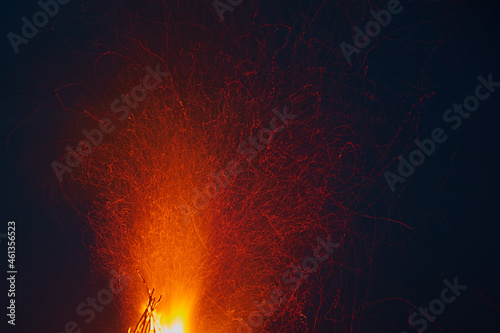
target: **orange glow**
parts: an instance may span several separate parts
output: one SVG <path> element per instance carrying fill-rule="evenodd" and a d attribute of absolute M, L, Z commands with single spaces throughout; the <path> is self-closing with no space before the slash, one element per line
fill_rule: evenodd
<path fill-rule="evenodd" d="M 166 307 L 161 307 L 161 301 L 158 305 L 158 307 L 152 314 L 152 323 L 153 328 L 152 332 L 157 333 L 189 333 L 188 325 L 190 318 L 190 305 L 184 302 L 172 300 L 172 307 L 170 311 L 167 316 L 161 309 L 165 309 Z M 141 309 L 143 310 L 147 305 L 146 305 Z"/>
<path fill-rule="evenodd" d="M 135 327 L 148 306 L 148 291 L 154 289 L 154 296 L 159 302 L 148 312 L 148 318 L 153 319 L 145 329 L 163 333 L 208 333 L 235 332 L 257 309 L 255 303 L 266 301 L 273 290 L 280 289 L 285 295 L 291 291 L 291 285 L 281 282 L 284 272 L 317 245 L 316 237 L 328 235 L 331 221 L 335 221 L 335 234 L 332 238 L 337 240 L 346 223 L 343 209 L 335 216 L 324 209 L 330 199 L 330 177 L 341 172 L 350 175 L 349 163 L 339 164 L 335 156 L 352 157 L 349 143 L 328 145 L 329 136 L 342 136 L 343 132 L 331 134 L 316 127 L 324 121 L 305 115 L 307 93 L 293 95 L 286 99 L 290 114 L 297 116 L 288 124 L 271 111 L 276 107 L 283 114 L 284 105 L 264 102 L 283 99 L 262 92 L 258 102 L 246 95 L 245 91 L 231 85 L 214 98 L 200 90 L 198 79 L 194 78 L 171 85 L 170 78 L 140 104 L 130 117 L 122 121 L 113 120 L 117 127 L 107 141 L 102 143 L 71 175 L 77 179 L 92 206 L 86 217 L 96 236 L 93 251 L 95 262 L 108 271 L 116 270 L 131 277 L 119 296 L 124 331 Z M 308 306 L 307 293 L 294 293 L 276 309 L 276 315 L 262 319 L 262 327 L 281 315 L 293 330 L 302 331 L 301 322 L 294 316 Z M 269 142 L 253 149 L 256 157 L 251 160 L 245 151 L 250 149 L 249 136 L 258 141 L 262 129 L 273 124 L 283 129 Z M 227 184 L 219 186 L 217 196 L 207 185 L 216 182 L 214 175 L 222 174 L 235 161 L 240 172 L 232 174 Z M 194 207 L 201 192 L 210 201 L 187 221 L 182 205 Z M 129 91 L 132 83 L 126 82 L 122 91 Z M 137 76 L 144 77 L 142 70 Z M 314 278 L 323 278 L 319 273 Z"/>
<path fill-rule="evenodd" d="M 170 326 L 168 324 L 164 324 L 162 319 L 162 315 L 160 314 L 158 315 L 153 315 L 154 319 L 154 332 L 159 333 L 189 333 L 184 328 L 185 318 L 178 318 L 174 320 Z"/>

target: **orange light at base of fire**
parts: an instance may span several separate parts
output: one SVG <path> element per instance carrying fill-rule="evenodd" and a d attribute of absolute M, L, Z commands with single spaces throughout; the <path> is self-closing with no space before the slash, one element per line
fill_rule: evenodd
<path fill-rule="evenodd" d="M 187 312 L 183 312 L 180 307 L 176 307 L 176 311 L 171 313 L 170 318 L 161 314 L 157 309 L 158 305 L 161 301 L 161 296 L 157 301 L 154 295 L 154 290 L 149 291 L 149 300 L 138 322 L 134 328 L 129 328 L 128 333 L 186 333 L 190 331 L 185 327 L 188 320 Z"/>
<path fill-rule="evenodd" d="M 180 319 L 173 320 L 171 326 L 168 326 L 168 324 L 162 324 L 161 315 L 158 315 L 158 317 L 154 319 L 159 323 L 161 323 L 154 327 L 155 332 L 162 333 L 187 333 L 187 330 L 184 329 L 185 321 L 186 320 Z"/>

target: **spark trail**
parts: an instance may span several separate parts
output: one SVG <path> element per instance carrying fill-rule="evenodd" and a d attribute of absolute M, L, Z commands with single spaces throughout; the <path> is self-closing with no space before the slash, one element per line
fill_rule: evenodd
<path fill-rule="evenodd" d="M 255 308 L 253 301 L 266 299 L 272 290 L 283 289 L 281 278 L 285 271 L 311 253 L 317 245 L 317 237 L 331 235 L 334 242 L 350 242 L 352 238 L 350 200 L 365 179 L 358 179 L 357 146 L 351 125 L 355 120 L 332 100 L 324 101 L 322 83 L 324 68 L 312 57 L 300 56 L 309 46 L 289 27 L 277 25 L 267 33 L 254 26 L 250 35 L 229 36 L 222 32 L 222 38 L 232 37 L 231 42 L 211 46 L 193 41 L 186 45 L 182 36 L 197 30 L 182 31 L 180 27 L 195 23 L 174 17 L 158 25 L 157 49 L 133 38 L 119 44 L 125 49 L 113 57 L 127 60 L 128 64 L 101 103 L 85 106 L 94 119 L 112 118 L 117 127 L 70 175 L 63 185 L 66 197 L 71 202 L 84 202 L 86 207 L 80 210 L 95 236 L 92 251 L 96 266 L 107 271 L 116 269 L 136 277 L 121 294 L 122 325 L 133 332 L 206 333 L 235 332 L 238 326 Z M 342 251 L 334 258 L 285 302 L 261 328 L 274 327 L 273 332 L 297 332 L 318 324 L 320 313 L 310 309 L 311 300 L 318 295 L 321 304 L 326 294 L 335 294 L 335 302 L 329 311 L 337 311 L 342 305 L 340 285 L 346 282 L 339 278 L 345 270 L 357 272 L 357 267 L 342 266 Z M 137 85 L 144 76 L 143 68 L 159 63 L 172 74 L 135 107 L 127 118 L 119 120 L 106 106 L 105 102 Z M 285 104 L 296 117 L 269 144 L 254 146 L 258 155 L 250 162 L 239 152 L 238 145 L 267 126 L 275 108 L 281 109 Z M 225 168 L 231 160 L 240 168 L 228 185 L 187 223 L 181 205 L 191 204 L 196 192 L 212 181 L 211 175 Z M 352 328 L 349 310 L 342 308 L 339 321 Z M 154 26 L 161 21 L 145 20 Z M 321 287 L 324 281 L 329 281 L 330 287 Z"/>

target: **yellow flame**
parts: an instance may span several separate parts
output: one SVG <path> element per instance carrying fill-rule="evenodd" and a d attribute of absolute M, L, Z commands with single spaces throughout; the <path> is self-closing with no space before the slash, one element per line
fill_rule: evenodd
<path fill-rule="evenodd" d="M 157 333 L 184 333 L 183 325 L 180 323 L 176 323 L 170 328 L 164 326 L 159 328 L 157 331 L 159 332 Z"/>
<path fill-rule="evenodd" d="M 187 333 L 184 328 L 184 322 L 183 318 L 178 317 L 173 321 L 169 324 L 163 322 L 161 314 L 153 314 L 154 318 L 154 328 L 153 332 L 160 333 Z"/>

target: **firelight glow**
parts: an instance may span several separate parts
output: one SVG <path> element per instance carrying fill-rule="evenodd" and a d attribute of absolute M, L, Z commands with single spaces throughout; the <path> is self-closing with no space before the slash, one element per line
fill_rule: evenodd
<path fill-rule="evenodd" d="M 153 332 L 162 333 L 187 333 L 184 329 L 184 327 L 182 319 L 179 319 L 174 322 L 171 326 L 166 325 L 161 323 L 161 315 L 156 315 L 155 321 L 156 323 Z"/>
<path fill-rule="evenodd" d="M 166 82 L 147 96 L 127 122 L 123 121 L 106 144 L 102 144 L 72 174 L 77 181 L 75 194 L 84 193 L 91 204 L 88 222 L 91 230 L 96 234 L 94 255 L 96 264 L 108 271 L 115 269 L 130 277 L 120 296 L 124 327 L 135 333 L 212 333 L 241 331 L 250 322 L 260 322 L 260 328 L 273 324 L 271 320 L 282 320 L 287 331 L 303 331 L 303 321 L 295 315 L 308 307 L 307 292 L 295 293 L 268 318 L 254 319 L 255 302 L 266 302 L 273 290 L 294 291 L 295 285 L 282 281 L 283 274 L 307 252 L 318 235 L 325 236 L 332 227 L 338 236 L 349 226 L 343 209 L 331 214 L 326 208 L 335 205 L 331 178 L 339 174 L 351 175 L 354 171 L 348 162 L 356 155 L 350 144 L 342 141 L 344 131 L 333 132 L 321 129 L 329 116 L 317 113 L 313 107 L 314 118 L 307 114 L 311 101 L 319 95 L 313 90 L 290 95 L 263 88 L 257 82 L 255 89 L 261 93 L 257 102 L 243 90 L 232 85 L 209 94 L 200 89 L 201 79 L 187 75 L 172 86 Z M 286 96 L 287 114 L 294 115 L 293 121 L 284 117 L 286 106 L 275 101 L 282 100 Z M 268 137 L 269 128 L 279 129 L 272 141 Z M 328 279 L 328 272 L 324 273 L 317 279 Z M 126 81 L 122 86 L 129 87 L 134 83 Z M 164 63 L 161 68 L 170 68 L 172 64 Z M 339 163 L 340 156 L 349 161 Z"/>
<path fill-rule="evenodd" d="M 185 311 L 178 311 L 172 316 L 163 316 L 160 312 L 158 313 L 153 312 L 153 328 L 152 332 L 157 333 L 187 333 L 189 332 L 185 329 L 187 320 L 187 313 L 182 313 Z"/>

